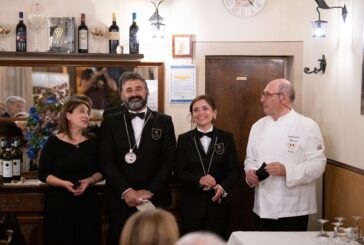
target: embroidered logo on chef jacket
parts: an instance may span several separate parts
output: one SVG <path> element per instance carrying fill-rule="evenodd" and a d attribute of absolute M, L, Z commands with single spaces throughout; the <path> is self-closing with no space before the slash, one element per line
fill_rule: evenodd
<path fill-rule="evenodd" d="M 287 148 L 288 152 L 293 153 L 297 150 L 298 144 L 300 137 L 301 136 L 290 136 L 289 134 L 288 139 Z"/>
<path fill-rule="evenodd" d="M 320 144 L 319 143 L 316 147 L 318 151 L 323 149 L 323 146 Z"/>
<path fill-rule="evenodd" d="M 224 143 L 218 143 L 220 144 L 215 144 L 214 147 L 214 151 L 218 154 L 220 155 L 224 153 L 225 149 L 224 147 Z"/>
<path fill-rule="evenodd" d="M 159 140 L 161 137 L 162 133 L 162 129 L 154 128 L 152 128 L 152 138 L 155 140 Z"/>

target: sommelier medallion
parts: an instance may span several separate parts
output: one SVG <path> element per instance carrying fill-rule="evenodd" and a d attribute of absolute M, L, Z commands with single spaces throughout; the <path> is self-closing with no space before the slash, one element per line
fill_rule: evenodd
<path fill-rule="evenodd" d="M 124 158 L 126 163 L 131 164 L 135 163 L 135 162 L 137 158 L 136 154 L 134 153 L 132 149 L 130 149 L 128 153 L 127 152 Z"/>

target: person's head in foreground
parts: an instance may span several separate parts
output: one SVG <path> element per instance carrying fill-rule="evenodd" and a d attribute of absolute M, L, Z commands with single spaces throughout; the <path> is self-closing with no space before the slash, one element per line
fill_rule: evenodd
<path fill-rule="evenodd" d="M 178 240 L 179 236 L 179 232 L 177 223 L 175 218 L 172 214 L 167 211 L 160 209 L 154 209 L 152 210 L 148 210 L 142 211 L 135 213 L 129 218 L 124 226 L 121 236 L 120 240 L 120 244 L 125 245 L 172 245 Z"/>
<path fill-rule="evenodd" d="M 193 232 L 184 235 L 174 244 L 177 245 L 226 245 L 226 242 L 221 239 L 221 238 L 214 234 L 209 232 Z"/>

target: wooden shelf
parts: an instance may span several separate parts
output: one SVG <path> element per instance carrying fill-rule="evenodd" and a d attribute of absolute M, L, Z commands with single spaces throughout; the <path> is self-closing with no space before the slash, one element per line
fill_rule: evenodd
<path fill-rule="evenodd" d="M 120 65 L 120 62 L 140 63 L 140 60 L 144 58 L 144 54 L 119 54 L 97 53 L 89 53 L 85 54 L 79 53 L 62 53 L 30 52 L 21 53 L 19 52 L 8 52 L 0 52 L 0 66 L 19 66 L 52 65 L 67 65 L 69 66 L 94 64 L 95 66 L 100 65 L 106 66 L 107 65 Z"/>

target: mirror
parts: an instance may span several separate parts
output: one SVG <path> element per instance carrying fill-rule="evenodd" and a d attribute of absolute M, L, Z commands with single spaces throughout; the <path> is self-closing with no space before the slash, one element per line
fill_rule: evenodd
<path fill-rule="evenodd" d="M 134 71 L 139 73 L 146 79 L 150 91 L 150 95 L 148 101 L 148 106 L 153 110 L 163 111 L 163 106 L 159 97 L 161 94 L 159 87 L 160 79 L 159 66 L 137 66 L 133 67 L 125 66 L 90 66 L 34 66 L 30 67 L 26 66 L 6 66 L 0 67 L 0 102 L 3 102 L 2 109 L 11 117 L 24 117 L 34 103 L 34 96 L 55 87 L 64 84 L 68 86 L 71 95 L 86 95 L 90 97 L 93 103 L 91 114 L 91 118 L 102 118 L 103 109 L 113 107 L 122 104 L 118 93 L 119 79 L 123 72 L 128 71 Z M 15 103 L 9 103 L 5 106 L 5 100 L 10 96 L 18 96 L 25 99 L 26 103 L 25 106 L 10 106 Z M 0 115 L 4 115 L 4 112 L 0 112 Z"/>
<path fill-rule="evenodd" d="M 124 54 L 120 55 L 100 54 L 64 54 L 32 53 L 0 52 L 0 103 L 4 101 L 8 96 L 13 95 L 20 96 L 26 100 L 25 109 L 21 110 L 29 113 L 29 109 L 33 104 L 33 99 L 35 94 L 42 93 L 55 86 L 62 86 L 66 84 L 72 95 L 77 94 L 89 94 L 94 103 L 94 113 L 92 120 L 97 121 L 102 120 L 102 110 L 107 107 L 111 106 L 120 105 L 120 100 L 115 88 L 121 74 L 126 71 L 135 71 L 141 74 L 146 80 L 148 84 L 150 95 L 148 99 L 148 106 L 163 113 L 164 103 L 164 62 L 142 62 L 138 60 L 144 57 L 140 54 L 136 55 Z M 16 125 L 17 128 L 24 128 L 27 118 L 26 113 L 19 114 L 19 118 L 11 117 L 0 117 L 0 123 L 12 128 Z M 27 166 L 24 170 L 29 170 L 29 161 L 24 155 L 23 159 Z M 85 86 L 83 79 L 85 80 L 92 79 L 91 86 Z M 0 126 L 0 137 L 4 136 L 1 131 Z M 23 151 L 25 156 L 27 151 Z M 88 91 L 92 88 L 92 92 Z"/>

